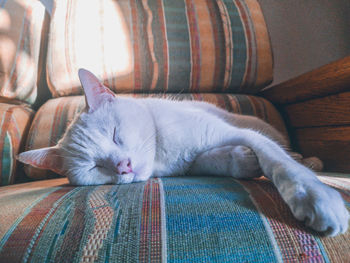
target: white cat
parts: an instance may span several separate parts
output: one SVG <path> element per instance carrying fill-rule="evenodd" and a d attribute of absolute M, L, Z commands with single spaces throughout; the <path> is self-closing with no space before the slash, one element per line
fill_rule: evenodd
<path fill-rule="evenodd" d="M 50 169 L 62 175 L 67 176 L 71 184 L 80 185 L 113 184 L 121 184 L 144 181 L 153 176 L 172 176 L 190 174 L 228 175 L 237 178 L 248 178 L 260 176 L 262 171 L 274 184 L 296 218 L 304 221 L 312 228 L 332 236 L 345 232 L 348 226 L 349 214 L 339 193 L 320 182 L 312 171 L 294 160 L 280 147 L 285 143 L 282 136 L 274 128 L 257 118 L 228 113 L 208 103 L 188 101 L 175 101 L 151 98 L 139 99 L 115 96 L 108 88 L 104 87 L 92 73 L 82 69 L 78 73 L 85 92 L 86 108 L 72 123 L 56 146 L 24 152 L 17 158 L 22 162 L 44 169 Z"/>

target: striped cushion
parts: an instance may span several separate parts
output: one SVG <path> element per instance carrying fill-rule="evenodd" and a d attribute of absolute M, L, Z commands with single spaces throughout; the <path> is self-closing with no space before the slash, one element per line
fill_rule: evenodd
<path fill-rule="evenodd" d="M 17 163 L 16 156 L 23 146 L 31 121 L 33 115 L 33 111 L 26 107 L 17 105 L 12 105 L 0 103 L 0 185 L 6 185 L 14 183 L 15 179 L 15 175 L 18 174 L 16 170 Z"/>
<path fill-rule="evenodd" d="M 39 0 L 4 0 L 0 2 L 0 56 L 1 60 L 0 67 L 0 101 L 7 101 L 14 99 L 26 102 L 31 104 L 34 103 L 37 97 L 37 83 L 41 76 L 43 71 L 42 58 L 39 53 L 42 49 L 42 34 L 43 28 L 48 26 L 48 17 L 45 18 L 45 9 Z"/>
<path fill-rule="evenodd" d="M 122 185 L 114 185 L 75 187 L 67 185 L 67 179 L 62 178 L 0 188 L 0 262 L 263 262 L 325 262 L 340 263 L 349 262 L 350 240 L 350 231 L 343 235 L 333 238 L 326 238 L 309 231 L 299 222 L 294 219 L 290 211 L 270 182 L 263 179 L 248 181 L 240 181 L 227 177 L 172 177 L 151 179 L 147 182 Z M 343 178 L 320 176 L 321 180 L 339 190 L 350 211 L 350 178 L 343 174 Z"/>
<path fill-rule="evenodd" d="M 58 98 L 49 100 L 41 107 L 37 113 L 30 129 L 26 145 L 26 150 L 35 149 L 55 145 L 62 136 L 69 122 L 71 122 L 77 112 L 79 112 L 85 105 L 85 101 L 82 95 Z M 197 100 L 210 102 L 229 111 L 249 115 L 254 115 L 273 125 L 279 130 L 288 138 L 288 136 L 283 121 L 273 105 L 264 99 L 252 96 L 242 95 L 216 94 L 187 94 L 175 95 L 171 94 L 149 95 L 142 94 L 138 95 L 132 95 L 136 97 L 148 97 L 146 96 L 169 98 L 180 100 Z M 27 166 L 25 168 L 27 176 L 37 179 L 41 179 L 55 177 L 53 173 Z"/>
<path fill-rule="evenodd" d="M 117 92 L 141 93 L 146 92 L 218 92 L 255 93 L 272 80 L 272 57 L 269 39 L 263 15 L 257 0 L 219 0 L 215 1 L 205 0 L 152 0 L 148 1 L 126 0 L 89 0 L 70 0 L 60 1 L 56 0 L 51 24 L 47 67 L 50 90 L 55 97 L 76 94 L 82 94 L 77 72 L 80 67 L 88 69 L 99 76 L 107 85 Z"/>

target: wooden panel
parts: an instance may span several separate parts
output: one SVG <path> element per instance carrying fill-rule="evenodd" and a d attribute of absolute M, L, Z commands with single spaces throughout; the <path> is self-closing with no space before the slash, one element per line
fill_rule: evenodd
<path fill-rule="evenodd" d="M 296 127 L 311 127 L 320 126 L 343 125 L 350 124 L 350 92 L 346 92 L 339 94 L 330 96 L 318 99 L 311 100 L 304 102 L 296 104 L 289 105 L 285 107 L 285 111 L 288 117 L 291 126 Z"/>
<path fill-rule="evenodd" d="M 321 97 L 346 91 L 350 91 L 350 56 L 326 65 L 297 77 L 262 91 L 259 95 L 267 99 L 276 104 L 288 104 L 303 101 L 314 98 Z"/>
<path fill-rule="evenodd" d="M 298 140 L 298 144 L 300 152 L 306 157 L 315 156 L 319 157 L 324 163 L 326 171 L 337 172 L 350 172 L 350 126 L 344 126 L 340 127 L 330 127 L 310 128 L 296 129 L 296 139 Z"/>

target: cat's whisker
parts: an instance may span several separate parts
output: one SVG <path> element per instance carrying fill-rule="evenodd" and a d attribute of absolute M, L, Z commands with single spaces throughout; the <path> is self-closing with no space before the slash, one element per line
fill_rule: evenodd
<path fill-rule="evenodd" d="M 155 132 L 153 133 L 143 141 L 143 143 L 139 146 L 135 146 L 136 149 L 143 149 L 143 147 L 149 143 L 150 141 L 151 143 L 151 140 L 155 138 L 157 134 L 157 132 Z"/>
<path fill-rule="evenodd" d="M 143 151 L 141 152 L 147 153 L 154 149 L 154 145 L 152 144 L 150 144 L 146 147 L 141 148 L 139 149 Z"/>
<path fill-rule="evenodd" d="M 155 138 L 156 138 L 157 133 L 155 132 L 156 133 L 152 133 L 149 137 L 145 139 L 142 145 L 143 146 L 148 143 Z"/>
<path fill-rule="evenodd" d="M 75 144 L 81 147 L 82 148 L 86 148 L 86 146 L 85 146 L 80 143 L 76 141 Z"/>

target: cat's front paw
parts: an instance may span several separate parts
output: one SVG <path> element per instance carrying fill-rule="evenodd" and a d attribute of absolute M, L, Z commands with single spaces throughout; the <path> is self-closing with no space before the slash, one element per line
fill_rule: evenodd
<path fill-rule="evenodd" d="M 348 228 L 348 222 L 350 217 L 343 200 L 341 196 L 337 191 L 326 185 L 325 185 L 316 179 L 305 183 L 298 183 L 290 187 L 289 193 L 284 195 L 286 201 L 295 217 L 300 221 L 304 221 L 307 226 L 319 232 L 323 232 L 325 235 L 334 236 L 346 232 Z"/>

